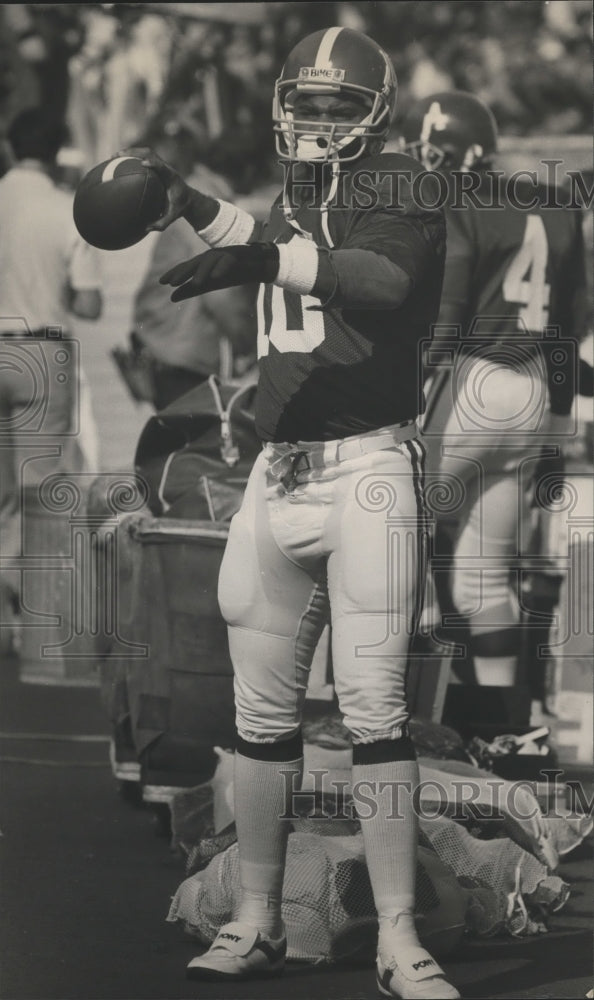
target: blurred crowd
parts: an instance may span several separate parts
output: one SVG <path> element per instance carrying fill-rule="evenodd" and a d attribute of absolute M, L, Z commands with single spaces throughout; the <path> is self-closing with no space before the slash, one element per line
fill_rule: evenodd
<path fill-rule="evenodd" d="M 247 193 L 264 179 L 273 162 L 270 109 L 273 82 L 285 55 L 303 34 L 335 23 L 362 30 L 381 41 L 394 60 L 400 83 L 399 114 L 405 114 L 410 102 L 434 91 L 453 88 L 469 89 L 493 108 L 503 135 L 590 133 L 592 99 L 591 0 L 499 0 L 495 3 L 453 0 L 382 2 L 150 4 L 0 4 L 0 135 L 21 108 L 42 103 L 49 115 L 68 120 L 71 146 L 79 151 L 84 168 L 105 159 L 116 150 L 139 141 L 191 136 L 202 158 L 214 170 L 224 172 L 237 191 Z"/>

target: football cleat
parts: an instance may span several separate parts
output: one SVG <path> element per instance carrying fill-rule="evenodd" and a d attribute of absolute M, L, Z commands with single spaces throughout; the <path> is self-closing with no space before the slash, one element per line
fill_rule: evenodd
<path fill-rule="evenodd" d="M 205 981 L 242 980 L 253 978 L 262 978 L 280 975 L 284 968 L 287 947 L 285 936 L 275 940 L 247 924 L 237 921 L 222 926 L 208 951 L 192 960 L 187 967 L 187 979 Z"/>
<path fill-rule="evenodd" d="M 424 948 L 410 950 L 405 960 L 399 963 L 393 960 L 386 966 L 378 956 L 377 967 L 377 984 L 379 992 L 384 996 L 401 1000 L 460 1000 L 460 993 L 447 979 L 445 973 Z"/>

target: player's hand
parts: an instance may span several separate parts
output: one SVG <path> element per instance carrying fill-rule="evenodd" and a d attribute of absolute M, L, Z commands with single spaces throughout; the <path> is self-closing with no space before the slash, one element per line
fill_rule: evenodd
<path fill-rule="evenodd" d="M 165 213 L 147 228 L 147 232 L 164 230 L 174 221 L 184 215 L 188 208 L 195 193 L 194 191 L 175 170 L 148 147 L 135 147 L 117 152 L 116 156 L 132 156 L 141 159 L 143 164 L 153 169 L 163 183 L 167 193 L 167 205 Z"/>
<path fill-rule="evenodd" d="M 254 243 L 245 245 L 236 245 L 210 250 L 175 266 L 160 278 L 160 283 L 173 285 L 176 289 L 171 296 L 171 301 L 177 302 L 215 290 L 245 284 L 273 282 L 277 276 L 279 267 L 279 249 L 274 243 Z"/>

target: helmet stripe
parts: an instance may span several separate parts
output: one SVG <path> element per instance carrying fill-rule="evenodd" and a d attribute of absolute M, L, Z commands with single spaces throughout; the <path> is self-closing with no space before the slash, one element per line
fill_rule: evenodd
<path fill-rule="evenodd" d="M 327 30 L 321 40 L 316 58 L 315 65 L 316 69 L 328 67 L 327 66 L 330 61 L 331 52 L 335 42 L 343 27 L 332 27 Z"/>

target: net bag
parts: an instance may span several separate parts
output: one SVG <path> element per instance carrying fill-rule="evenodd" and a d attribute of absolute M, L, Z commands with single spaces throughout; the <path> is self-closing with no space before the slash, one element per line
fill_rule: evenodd
<path fill-rule="evenodd" d="M 338 962 L 347 958 L 373 959 L 377 938 L 377 921 L 372 892 L 364 856 L 362 836 L 333 837 L 293 832 L 289 837 L 283 893 L 282 915 L 287 931 L 288 958 L 311 962 Z M 167 919 L 171 921 L 183 921 L 186 931 L 206 943 L 211 942 L 222 925 L 236 918 L 240 901 L 239 852 L 236 843 L 212 860 L 206 869 L 185 880 L 174 896 Z M 419 847 L 417 876 L 417 926 L 422 941 L 438 958 L 449 954 L 461 939 L 464 932 L 467 897 L 454 876 L 431 849 Z"/>
<path fill-rule="evenodd" d="M 569 896 L 569 887 L 558 876 L 550 875 L 547 869 L 539 860 L 508 838 L 478 839 L 458 824 L 445 817 L 436 817 L 429 820 L 421 819 L 420 829 L 423 842 L 430 845 L 442 861 L 452 869 L 461 885 L 468 890 L 475 911 L 469 915 L 468 926 L 478 934 L 492 933 L 504 929 L 518 937 L 546 931 L 545 916 L 563 907 Z M 489 917 L 483 910 L 484 889 L 491 890 L 491 900 L 496 907 Z"/>

